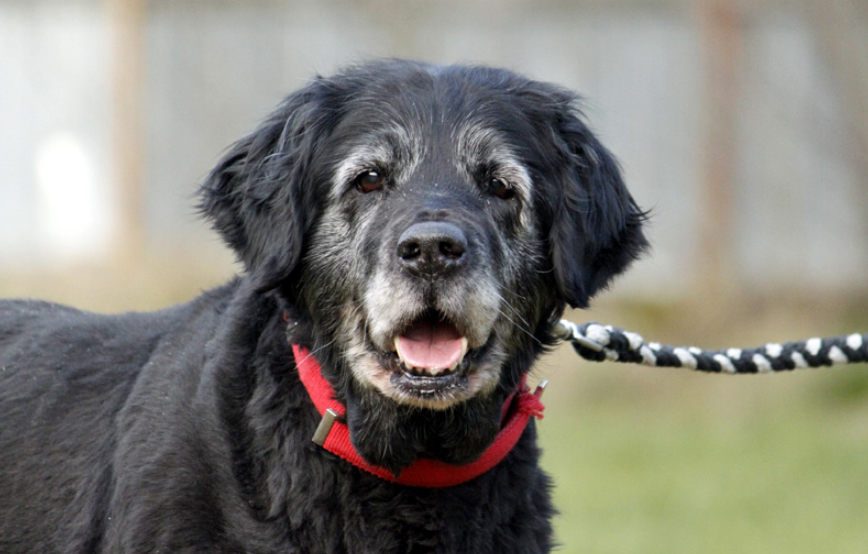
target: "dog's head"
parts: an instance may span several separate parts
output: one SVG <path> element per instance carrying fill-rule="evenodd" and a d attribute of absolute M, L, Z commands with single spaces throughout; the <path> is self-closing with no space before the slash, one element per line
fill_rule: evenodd
<path fill-rule="evenodd" d="M 261 291 L 279 290 L 300 323 L 295 339 L 306 343 L 323 363 L 324 372 L 346 404 L 354 442 L 374 462 L 401 467 L 385 453 L 395 445 L 364 446 L 376 434 L 399 432 L 421 452 L 452 460 L 473 459 L 496 431 L 500 404 L 550 339 L 551 327 L 567 304 L 580 308 L 646 248 L 641 229 L 643 216 L 624 186 L 614 159 L 582 122 L 574 94 L 552 85 L 532 81 L 505 70 L 458 66 L 441 67 L 401 61 L 381 61 L 353 68 L 332 77 L 318 79 L 294 94 L 253 133 L 236 144 L 203 184 L 203 209 L 236 252 Z M 461 415 L 474 418 L 476 429 L 461 433 L 430 422 L 453 421 Z M 397 429 L 403 419 L 421 418 L 413 431 Z M 465 444 L 456 454 L 449 441 Z"/>

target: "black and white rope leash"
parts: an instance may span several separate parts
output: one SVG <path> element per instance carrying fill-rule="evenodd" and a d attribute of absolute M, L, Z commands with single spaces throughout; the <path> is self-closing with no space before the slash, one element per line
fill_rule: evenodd
<path fill-rule="evenodd" d="M 569 340 L 577 353 L 589 361 L 613 361 L 659 367 L 679 367 L 708 372 L 736 374 L 769 373 L 789 370 L 856 363 L 868 361 L 868 334 L 854 334 L 832 338 L 812 338 L 808 340 L 783 344 L 772 344 L 750 349 L 705 350 L 694 347 L 678 347 L 645 342 L 640 335 L 609 326 L 592 323 L 580 325 L 562 319 L 555 328 L 556 334 L 563 340 Z"/>

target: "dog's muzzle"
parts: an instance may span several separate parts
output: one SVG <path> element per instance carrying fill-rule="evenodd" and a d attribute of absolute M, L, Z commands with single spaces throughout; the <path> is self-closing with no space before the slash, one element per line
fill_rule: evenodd
<path fill-rule="evenodd" d="M 395 238 L 383 244 L 370 287 L 365 290 L 365 332 L 377 367 L 362 375 L 389 396 L 427 407 L 446 407 L 489 388 L 496 377 L 496 360 L 490 358 L 493 323 L 498 313 L 499 297 L 496 293 L 486 244 L 479 238 L 481 234 L 470 222 L 460 223 L 429 211 L 422 211 L 403 221 L 394 221 L 389 231 Z"/>

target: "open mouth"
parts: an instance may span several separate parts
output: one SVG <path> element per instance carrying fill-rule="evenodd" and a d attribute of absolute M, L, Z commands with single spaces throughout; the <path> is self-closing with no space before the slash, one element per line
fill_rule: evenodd
<path fill-rule="evenodd" d="M 433 396 L 467 385 L 468 355 L 468 340 L 453 323 L 435 311 L 429 311 L 413 321 L 393 338 L 394 351 L 386 353 L 383 366 L 391 370 L 391 383 L 407 393 L 422 396 Z"/>

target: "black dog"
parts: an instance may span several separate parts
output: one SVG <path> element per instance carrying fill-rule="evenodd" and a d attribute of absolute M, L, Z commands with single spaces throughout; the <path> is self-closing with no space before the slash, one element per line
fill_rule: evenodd
<path fill-rule="evenodd" d="M 552 342 L 551 329 L 566 305 L 582 306 L 644 250 L 643 216 L 625 188 L 613 159 L 581 120 L 573 93 L 496 69 L 383 61 L 349 69 L 331 78 L 319 78 L 291 96 L 260 127 L 230 150 L 201 188 L 201 208 L 244 263 L 244 276 L 185 305 L 152 314 L 95 315 L 32 300 L 0 303 L 0 551 L 7 553 L 189 552 L 218 553 L 537 553 L 551 549 L 549 479 L 539 468 L 534 424 L 524 422 L 538 409 L 522 382 L 536 357 Z M 348 433 L 353 464 L 329 452 L 340 432 Z M 508 425 L 517 444 L 497 455 Z M 329 401 L 337 409 L 335 428 L 322 413 Z M 312 381 L 299 380 L 308 365 Z M 310 442 L 322 419 L 317 443 Z"/>

